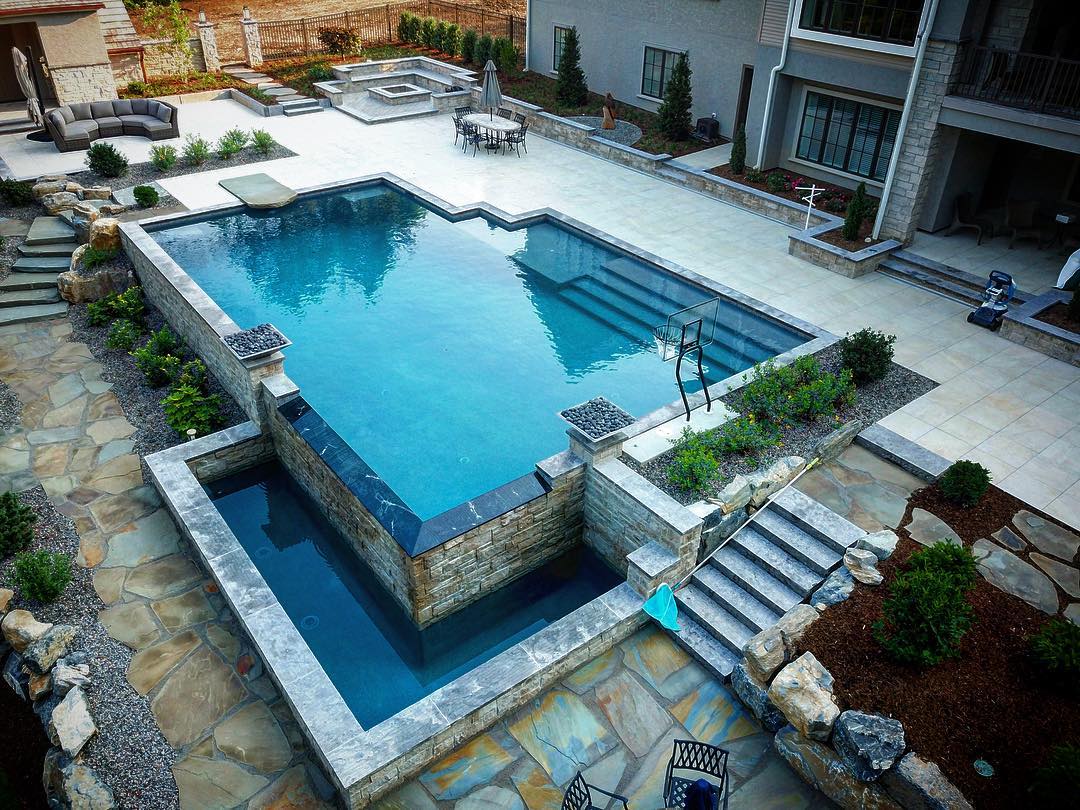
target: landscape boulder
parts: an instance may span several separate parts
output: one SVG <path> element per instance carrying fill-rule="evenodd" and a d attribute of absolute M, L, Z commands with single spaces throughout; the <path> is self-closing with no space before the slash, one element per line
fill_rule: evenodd
<path fill-rule="evenodd" d="M 48 195 L 64 191 L 68 180 L 67 176 L 43 176 L 31 188 L 31 192 L 35 198 L 39 200 Z"/>
<path fill-rule="evenodd" d="M 813 458 L 818 458 L 820 462 L 825 462 L 833 459 L 851 444 L 862 428 L 862 423 L 858 420 L 851 420 L 831 432 L 816 443 L 808 455 Z"/>
<path fill-rule="evenodd" d="M 23 666 L 21 654 L 12 651 L 4 660 L 0 675 L 8 686 L 24 701 L 29 701 L 29 677 Z"/>
<path fill-rule="evenodd" d="M 725 515 L 742 509 L 749 504 L 753 492 L 750 482 L 745 476 L 738 474 L 718 493 L 713 497 L 709 498 L 710 502 L 718 504 Z"/>
<path fill-rule="evenodd" d="M 28 695 L 31 701 L 37 701 L 42 699 L 48 695 L 52 689 L 52 677 L 50 673 L 45 673 L 40 675 L 30 675 L 28 685 Z"/>
<path fill-rule="evenodd" d="M 811 596 L 810 605 L 819 611 L 823 611 L 828 607 L 846 600 L 854 590 L 855 582 L 854 578 L 848 569 L 841 567 L 830 574 Z"/>
<path fill-rule="evenodd" d="M 108 251 L 120 250 L 121 245 L 119 227 L 119 220 L 111 216 L 101 216 L 90 225 L 90 245 L 97 250 Z"/>
<path fill-rule="evenodd" d="M 944 775 L 936 764 L 920 757 L 913 752 L 903 757 L 897 765 L 883 774 L 880 781 L 891 796 L 906 810 L 972 810 L 972 806 L 961 793 Z"/>
<path fill-rule="evenodd" d="M 23 655 L 26 664 L 36 673 L 43 674 L 52 668 L 53 664 L 67 652 L 77 632 L 77 628 L 69 625 L 54 625 L 44 635 L 26 648 Z"/>
<path fill-rule="evenodd" d="M 60 294 L 63 299 L 72 303 L 83 303 L 99 300 L 109 294 L 123 292 L 132 284 L 131 272 L 122 267 L 112 266 L 89 272 L 81 269 L 74 269 L 63 272 L 57 278 L 57 283 Z M 77 259 L 73 253 L 73 262 Z"/>
<path fill-rule="evenodd" d="M 89 187 L 84 187 L 81 195 L 84 200 L 109 200 L 112 196 L 112 189 L 107 186 L 93 186 Z"/>
<path fill-rule="evenodd" d="M 52 689 L 55 694 L 65 695 L 75 687 L 85 688 L 90 684 L 89 669 L 88 664 L 69 664 L 63 661 L 58 661 L 52 671 Z"/>
<path fill-rule="evenodd" d="M 8 606 L 14 595 L 14 590 L 7 588 L 0 588 L 0 621 L 6 613 Z"/>
<path fill-rule="evenodd" d="M 787 722 L 783 714 L 769 699 L 767 691 L 767 685 L 749 672 L 744 661 L 740 661 L 733 669 L 730 677 L 733 690 L 740 699 L 755 716 L 767 731 L 774 732 L 783 727 Z"/>
<path fill-rule="evenodd" d="M 770 496 L 781 489 L 795 477 L 805 466 L 806 462 L 804 458 L 797 456 L 789 456 L 777 460 L 764 471 L 751 473 L 746 477 L 751 487 L 750 505 L 756 508 L 761 507 Z"/>
<path fill-rule="evenodd" d="M 828 740 L 839 712 L 833 696 L 833 679 L 831 675 L 811 652 L 807 652 L 785 666 L 774 678 L 768 689 L 768 697 L 794 727 L 805 737 L 823 741 Z"/>
<path fill-rule="evenodd" d="M 86 242 L 89 238 L 89 233 L 92 223 L 98 219 L 100 215 L 97 207 L 87 202 L 80 202 L 72 209 L 71 225 L 75 232 L 77 241 L 82 242 Z"/>
<path fill-rule="evenodd" d="M 850 768 L 856 777 L 864 781 L 874 781 L 899 760 L 905 750 L 905 740 L 903 726 L 898 720 L 879 715 L 850 710 L 842 712 L 836 722 L 833 737 L 833 746 Z"/>
<path fill-rule="evenodd" d="M 844 565 L 858 582 L 868 585 L 878 585 L 883 581 L 883 577 L 877 569 L 878 559 L 873 552 L 859 548 L 849 548 L 845 553 L 843 559 Z"/>
<path fill-rule="evenodd" d="M 73 209 L 79 200 L 76 194 L 64 191 L 48 194 L 41 198 L 41 202 L 48 214 L 52 216 L 55 216 L 65 211 Z"/>
<path fill-rule="evenodd" d="M 773 625 L 758 633 L 749 640 L 743 649 L 748 671 L 760 681 L 767 683 L 778 669 L 792 659 L 797 643 L 820 614 L 811 605 L 801 604 L 792 608 Z"/>
<path fill-rule="evenodd" d="M 75 757 L 97 730 L 89 710 L 89 705 L 82 688 L 75 687 L 68 692 L 52 711 L 47 726 L 48 735 L 52 743 L 57 746 L 70 757 Z"/>
<path fill-rule="evenodd" d="M 874 554 L 879 561 L 888 559 L 895 550 L 899 538 L 893 530 L 885 529 L 862 536 L 855 544 L 856 548 L 866 550 Z"/>
<path fill-rule="evenodd" d="M 21 653 L 31 644 L 43 637 L 53 625 L 48 623 L 38 622 L 28 610 L 18 609 L 6 614 L 0 626 L 6 640 L 17 652 Z"/>
<path fill-rule="evenodd" d="M 66 810 L 111 810 L 116 806 L 112 791 L 103 783 L 92 768 L 76 762 L 54 747 L 46 755 L 43 771 L 42 780 L 50 807 Z"/>

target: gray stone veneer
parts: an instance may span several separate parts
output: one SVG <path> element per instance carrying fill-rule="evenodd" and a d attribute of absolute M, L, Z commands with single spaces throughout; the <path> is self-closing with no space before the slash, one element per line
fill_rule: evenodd
<path fill-rule="evenodd" d="M 1075 366 L 1080 366 L 1080 334 L 1063 329 L 1037 319 L 1039 313 L 1058 303 L 1066 303 L 1071 297 L 1069 292 L 1054 289 L 1035 297 L 1018 307 L 1011 310 L 1005 317 L 1000 330 L 1001 336 L 1011 341 L 1028 347 L 1054 358 L 1070 363 Z"/>

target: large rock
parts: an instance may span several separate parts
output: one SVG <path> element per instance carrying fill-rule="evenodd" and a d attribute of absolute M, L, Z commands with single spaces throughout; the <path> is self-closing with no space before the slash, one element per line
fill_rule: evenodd
<path fill-rule="evenodd" d="M 86 242 L 89 238 L 90 228 L 93 222 L 97 220 L 100 216 L 97 206 L 86 202 L 80 202 L 72 208 L 71 225 L 75 232 L 76 238 L 79 242 Z"/>
<path fill-rule="evenodd" d="M 84 303 L 99 300 L 109 294 L 123 292 L 131 285 L 132 279 L 129 271 L 121 267 L 110 267 L 89 273 L 75 269 L 62 272 L 57 278 L 57 284 L 61 298 L 72 303 Z M 73 253 L 73 265 L 77 259 Z M 75 253 L 86 247 L 82 245 Z M 81 254 L 77 257 L 81 259 Z"/>
<path fill-rule="evenodd" d="M 48 735 L 52 743 L 62 749 L 64 753 L 74 758 L 97 730 L 90 713 L 87 699 L 82 689 L 76 686 L 69 691 L 53 710 L 49 719 L 47 727 Z"/>
<path fill-rule="evenodd" d="M 709 498 L 710 502 L 718 504 L 725 515 L 742 509 L 749 504 L 753 490 L 748 479 L 742 475 L 736 475 L 715 497 Z"/>
<path fill-rule="evenodd" d="M 850 420 L 818 441 L 808 456 L 818 458 L 820 462 L 825 462 L 835 458 L 850 445 L 862 428 L 862 423 L 858 420 Z"/>
<path fill-rule="evenodd" d="M 0 672 L 5 683 L 24 701 L 29 701 L 29 677 L 23 666 L 21 654 L 13 652 L 4 659 L 2 670 Z"/>
<path fill-rule="evenodd" d="M 34 197 L 40 200 L 46 196 L 64 191 L 67 179 L 64 175 L 57 177 L 42 177 L 37 183 L 32 186 L 31 191 Z"/>
<path fill-rule="evenodd" d="M 859 549 L 863 549 L 873 553 L 879 561 L 887 559 L 894 553 L 899 538 L 893 530 L 884 529 L 879 531 L 867 534 L 857 540 L 855 546 Z"/>
<path fill-rule="evenodd" d="M 6 612 L 9 604 L 14 595 L 14 591 L 8 588 L 0 588 L 0 619 L 2 619 Z"/>
<path fill-rule="evenodd" d="M 92 223 L 90 230 L 90 245 L 99 250 L 119 250 L 121 246 L 119 227 L 119 220 L 110 216 L 102 216 Z"/>
<path fill-rule="evenodd" d="M 748 671 L 760 682 L 767 683 L 778 669 L 792 659 L 796 644 L 819 615 L 818 611 L 809 605 L 801 604 L 792 608 L 772 626 L 758 633 L 749 640 L 743 649 Z"/>
<path fill-rule="evenodd" d="M 849 710 L 842 713 L 836 722 L 833 737 L 833 746 L 858 778 L 864 781 L 874 781 L 885 771 L 892 767 L 903 754 L 905 747 L 904 729 L 898 720 L 878 715 Z"/>
<path fill-rule="evenodd" d="M 883 577 L 877 569 L 878 559 L 873 552 L 859 548 L 849 548 L 845 553 L 843 559 L 844 565 L 858 582 L 868 585 L 878 585 L 883 581 Z"/>
<path fill-rule="evenodd" d="M 116 805 L 112 792 L 100 779 L 92 768 L 75 762 L 58 749 L 52 748 L 46 755 L 43 771 L 42 782 L 51 807 L 66 810 L 112 810 Z"/>
<path fill-rule="evenodd" d="M 35 673 L 42 674 L 48 671 L 58 659 L 65 655 L 77 633 L 77 628 L 69 625 L 54 625 L 42 637 L 26 648 L 23 654 L 26 663 Z"/>
<path fill-rule="evenodd" d="M 860 781 L 843 760 L 831 749 L 821 743 L 801 737 L 795 729 L 789 726 L 781 730 L 774 739 L 774 747 L 784 760 L 807 782 L 823 793 L 845 810 L 901 810 L 900 806 L 878 784 Z"/>
<path fill-rule="evenodd" d="M 766 730 L 774 732 L 786 725 L 786 720 L 783 714 L 769 699 L 767 691 L 767 685 L 749 673 L 744 661 L 740 661 L 733 669 L 731 676 L 731 686 L 739 698 L 755 716 Z"/>
<path fill-rule="evenodd" d="M 85 200 L 109 200 L 112 196 L 112 189 L 107 186 L 93 186 L 83 188 L 81 197 Z"/>
<path fill-rule="evenodd" d="M 763 471 L 752 473 L 746 477 L 751 489 L 750 505 L 756 508 L 762 506 L 768 498 L 787 484 L 805 467 L 806 461 L 800 456 L 790 456 L 779 459 Z"/>
<path fill-rule="evenodd" d="M 29 611 L 20 609 L 9 612 L 4 618 L 0 627 L 6 640 L 16 651 L 21 653 L 31 644 L 43 637 L 53 625 L 48 623 L 38 622 Z"/>
<path fill-rule="evenodd" d="M 70 664 L 60 661 L 55 666 L 52 672 L 52 688 L 55 694 L 65 695 L 74 687 L 86 688 L 90 682 L 90 670 L 88 664 Z"/>
<path fill-rule="evenodd" d="M 810 604 L 819 611 L 823 611 L 828 607 L 846 600 L 850 596 L 854 589 L 855 582 L 854 578 L 846 568 L 841 567 L 830 574 L 811 596 Z"/>
<path fill-rule="evenodd" d="M 1027 540 L 1037 547 L 1040 551 L 1070 562 L 1074 559 L 1080 549 L 1080 536 L 1023 509 L 1014 518 L 1014 523 Z"/>
<path fill-rule="evenodd" d="M 73 209 L 79 201 L 78 196 L 74 193 L 63 191 L 48 194 L 41 198 L 41 202 L 49 215 L 55 216 L 64 211 Z"/>
<path fill-rule="evenodd" d="M 1005 592 L 1024 600 L 1034 607 L 1048 614 L 1055 614 L 1058 610 L 1058 598 L 1056 589 L 1050 579 L 1037 568 L 988 540 L 980 539 L 973 544 L 972 552 L 976 559 L 979 573 L 989 582 Z"/>
<path fill-rule="evenodd" d="M 923 545 L 930 546 L 942 541 L 957 545 L 962 545 L 960 538 L 950 526 L 937 516 L 921 508 L 915 508 L 912 512 L 912 518 L 905 527 L 912 539 Z"/>
<path fill-rule="evenodd" d="M 880 781 L 890 795 L 906 810 L 971 810 L 971 805 L 957 788 L 949 782 L 936 764 L 923 759 L 913 752 L 903 757 L 895 767 L 885 772 Z"/>
<path fill-rule="evenodd" d="M 823 741 L 828 740 L 839 711 L 832 694 L 833 678 L 812 653 L 807 652 L 780 670 L 768 688 L 768 697 L 787 719 L 803 736 Z"/>

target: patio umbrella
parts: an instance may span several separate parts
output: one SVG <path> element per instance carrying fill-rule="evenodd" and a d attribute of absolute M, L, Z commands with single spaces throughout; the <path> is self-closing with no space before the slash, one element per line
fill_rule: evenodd
<path fill-rule="evenodd" d="M 493 118 L 493 109 L 502 105 L 502 97 L 497 74 L 496 66 L 492 60 L 488 60 L 484 70 L 484 76 L 479 103 L 481 107 L 485 107 L 489 108 L 489 116 Z"/>
<path fill-rule="evenodd" d="M 39 102 L 30 74 L 30 70 L 26 57 L 18 47 L 12 47 L 12 54 L 16 76 L 20 89 L 27 99 L 27 114 L 37 127 L 44 127 L 44 120 Z"/>

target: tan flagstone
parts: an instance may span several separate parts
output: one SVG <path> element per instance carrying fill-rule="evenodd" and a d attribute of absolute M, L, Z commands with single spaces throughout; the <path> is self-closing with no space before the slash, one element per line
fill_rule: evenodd
<path fill-rule="evenodd" d="M 113 417 L 91 423 L 85 432 L 99 445 L 104 445 L 114 440 L 126 438 L 136 431 L 124 417 Z"/>
<path fill-rule="evenodd" d="M 181 595 L 160 601 L 153 602 L 151 606 L 166 629 L 173 632 L 180 629 L 205 622 L 214 618 L 216 614 L 205 597 L 201 588 L 195 588 Z"/>
<path fill-rule="evenodd" d="M 75 477 L 68 475 L 62 475 L 49 478 L 42 478 L 40 482 L 46 493 L 52 498 L 65 496 L 77 487 L 77 481 Z"/>
<path fill-rule="evenodd" d="M 207 626 L 206 631 L 207 638 L 218 650 L 230 665 L 235 663 L 240 653 L 240 643 L 234 635 L 221 624 L 214 623 Z"/>
<path fill-rule="evenodd" d="M 178 554 L 151 562 L 134 569 L 129 575 L 125 584 L 125 591 L 152 599 L 158 599 L 184 591 L 202 579 L 202 574 L 192 561 L 185 556 Z"/>
<path fill-rule="evenodd" d="M 124 414 L 119 402 L 114 393 L 108 391 L 97 395 L 91 400 L 87 414 L 87 419 L 94 422 L 105 419 L 116 417 L 123 417 Z"/>
<path fill-rule="evenodd" d="M 35 448 L 33 454 L 33 461 L 31 467 L 35 475 L 41 478 L 62 475 L 68 468 L 68 457 L 71 447 L 70 443 L 57 443 L 59 444 L 43 445 Z"/>
<path fill-rule="evenodd" d="M 120 599 L 123 585 L 128 569 L 122 568 L 103 569 L 98 567 L 93 573 L 93 585 L 99 597 L 106 605 L 111 605 Z"/>
<path fill-rule="evenodd" d="M 175 524 L 166 509 L 160 509 L 126 526 L 121 531 L 113 535 L 109 543 L 108 553 L 103 563 L 104 567 L 134 567 L 177 553 L 179 536 Z"/>
<path fill-rule="evenodd" d="M 181 810 L 205 810 L 209 808 L 230 808 L 243 805 L 248 799 L 267 785 L 269 781 L 264 777 L 252 774 L 231 762 L 188 756 L 171 767 L 179 791 Z"/>
<path fill-rule="evenodd" d="M 91 469 L 98 456 L 98 446 L 93 446 L 76 448 L 67 467 L 68 471 L 74 473 L 82 473 Z"/>
<path fill-rule="evenodd" d="M 176 748 L 199 739 L 205 730 L 217 722 L 247 695 L 236 674 L 210 649 L 204 646 L 192 654 L 166 678 L 158 693 L 151 702 L 151 708 L 166 739 Z"/>
<path fill-rule="evenodd" d="M 257 701 L 245 707 L 217 725 L 213 734 L 215 745 L 225 756 L 252 767 L 261 773 L 273 773 L 287 766 L 292 757 L 292 748 L 273 715 L 263 701 Z"/>
<path fill-rule="evenodd" d="M 97 467 L 86 481 L 87 485 L 96 490 L 110 494 L 120 494 L 143 484 L 142 474 L 139 457 L 134 454 L 126 454 L 112 459 Z"/>
<path fill-rule="evenodd" d="M 80 537 L 80 549 L 76 560 L 79 565 L 85 568 L 94 568 L 102 562 L 107 548 L 105 535 L 94 530 Z"/>
<path fill-rule="evenodd" d="M 68 403 L 45 414 L 41 423 L 43 428 L 74 427 L 81 425 L 83 421 L 83 416 L 87 402 L 87 396 L 84 395 L 75 399 Z"/>
<path fill-rule="evenodd" d="M 155 510 L 160 504 L 160 499 L 152 487 L 145 486 L 122 494 L 107 496 L 96 500 L 89 508 L 102 531 L 115 531 Z"/>
<path fill-rule="evenodd" d="M 146 604 L 128 602 L 116 605 L 99 612 L 98 617 L 111 637 L 136 650 L 148 646 L 158 640 L 160 632 L 153 618 L 153 614 Z"/>
<path fill-rule="evenodd" d="M 331 810 L 332 806 L 315 796 L 303 765 L 297 765 L 287 771 L 272 784 L 249 801 L 248 810 Z M 410 804 L 407 810 L 424 810 L 425 805 Z"/>
<path fill-rule="evenodd" d="M 143 695 L 147 694 L 155 688 L 164 676 L 189 654 L 199 646 L 200 640 L 194 632 L 189 630 L 140 651 L 133 656 L 128 668 L 127 680 L 136 691 Z"/>

